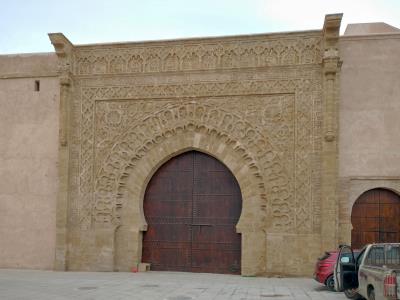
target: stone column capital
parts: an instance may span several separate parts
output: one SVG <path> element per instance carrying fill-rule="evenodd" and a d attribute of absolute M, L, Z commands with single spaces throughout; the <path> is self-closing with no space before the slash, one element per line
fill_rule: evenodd
<path fill-rule="evenodd" d="M 67 75 L 61 75 L 60 78 L 60 85 L 65 87 L 69 87 L 71 85 L 71 81 L 72 81 L 70 76 L 68 75 L 70 74 L 65 74 Z"/>
<path fill-rule="evenodd" d="M 340 27 L 343 14 L 329 14 L 325 16 L 325 17 L 323 29 L 323 40 L 324 48 L 325 50 L 330 49 L 338 49 L 339 36 L 340 32 Z"/>

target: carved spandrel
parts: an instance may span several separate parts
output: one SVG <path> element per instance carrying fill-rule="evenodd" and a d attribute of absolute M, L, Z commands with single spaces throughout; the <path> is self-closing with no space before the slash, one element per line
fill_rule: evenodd
<path fill-rule="evenodd" d="M 309 210 L 305 215 L 302 207 L 296 210 L 300 215 L 295 220 L 292 210 L 296 205 L 293 192 L 294 187 L 292 183 L 294 175 L 293 160 L 294 146 L 294 96 L 287 95 L 285 96 L 269 96 L 247 97 L 247 110 L 239 109 L 245 97 L 237 97 L 233 100 L 225 101 L 221 98 L 204 100 L 200 103 L 211 104 L 219 109 L 210 112 L 210 116 L 200 120 L 219 128 L 223 131 L 235 129 L 234 137 L 243 139 L 250 138 L 246 142 L 251 148 L 264 150 L 255 150 L 258 159 L 268 165 L 281 165 L 281 171 L 275 168 L 267 168 L 260 173 L 267 175 L 267 186 L 270 190 L 269 194 L 272 199 L 270 206 L 274 220 L 273 224 L 278 229 L 291 228 L 298 221 L 300 228 L 306 219 L 309 224 Z M 200 105 L 190 113 L 184 105 L 174 113 L 167 109 L 161 118 L 148 117 L 143 131 L 134 130 L 130 136 L 130 143 L 118 144 L 116 154 L 109 157 L 108 173 L 123 169 L 123 164 L 120 160 L 130 152 L 144 144 L 146 140 L 151 140 L 152 132 L 157 132 L 177 116 L 184 119 L 187 117 L 196 123 L 195 115 L 203 115 L 204 108 Z M 163 110 L 169 106 L 174 106 L 175 101 L 161 101 L 121 101 L 116 102 L 108 101 L 99 103 L 97 114 L 98 119 L 107 122 L 104 117 L 123 107 L 126 115 L 133 111 L 142 111 L 146 104 L 149 108 L 145 114 L 151 115 L 155 111 Z M 109 151 L 110 146 L 115 146 L 120 137 L 113 142 L 111 136 L 118 134 L 111 125 L 108 130 L 109 142 L 102 142 L 98 139 L 97 149 L 101 149 L 101 145 L 110 145 L 97 153 L 96 161 L 104 161 L 106 155 Z M 306 193 L 304 197 L 298 198 L 297 202 L 300 203 L 307 198 L 310 185 L 309 175 L 303 172 L 298 174 L 308 180 L 304 190 L 303 183 L 298 185 L 298 195 Z M 234 126 L 229 125 L 233 120 L 231 115 L 221 116 L 220 109 L 238 112 L 243 117 L 243 121 L 236 121 Z M 267 140 L 259 140 L 254 143 L 256 132 L 247 129 L 250 121 L 254 127 L 265 129 L 263 135 L 268 136 Z M 310 162 L 306 159 L 305 163 L 299 162 L 298 169 L 306 169 L 310 167 Z M 308 124 L 304 123 L 305 117 L 300 113 L 298 119 L 304 125 L 310 126 L 312 122 L 307 118 Z M 119 122 L 120 128 L 127 128 L 135 125 L 130 123 L 129 127 Z M 302 142 L 308 144 L 304 136 L 299 134 L 299 138 Z M 265 148 L 269 147 L 274 150 L 270 154 L 265 153 Z M 309 148 L 313 147 L 312 142 L 309 138 Z M 111 175 L 111 178 L 117 178 L 121 175 Z M 121 117 L 126 121 L 130 118 Z M 185 122 L 179 126 L 185 127 Z M 109 206 L 100 206 L 105 209 Z M 267 145 L 272 141 L 271 147 Z M 102 127 L 107 127 L 106 122 Z M 101 165 L 96 165 L 98 170 Z M 101 204 L 105 201 L 102 197 Z M 182 105 L 186 102 L 181 100 Z M 120 116 L 116 119 L 121 120 Z M 175 129 L 171 128 L 171 132 Z"/>
<path fill-rule="evenodd" d="M 240 96 L 221 98 L 205 98 L 198 100 L 201 103 L 206 103 L 211 104 L 219 108 L 238 113 L 246 120 L 258 127 L 265 136 L 269 136 L 279 156 L 285 161 L 293 163 L 293 159 L 291 154 L 294 150 L 294 97 L 290 95 L 283 96 Z M 161 109 L 166 106 L 177 102 L 162 99 L 157 101 L 145 101 L 141 100 L 135 101 L 104 101 L 98 102 L 96 110 L 96 162 L 103 159 L 105 154 L 115 141 L 118 135 L 144 115 L 152 113 Z M 240 124 L 234 124 L 238 132 L 242 130 Z M 243 102 L 247 102 L 246 108 L 243 110 Z M 220 126 L 224 129 L 224 119 Z M 159 128 L 163 127 L 163 124 L 158 124 Z M 190 100 L 181 100 L 182 103 Z"/>

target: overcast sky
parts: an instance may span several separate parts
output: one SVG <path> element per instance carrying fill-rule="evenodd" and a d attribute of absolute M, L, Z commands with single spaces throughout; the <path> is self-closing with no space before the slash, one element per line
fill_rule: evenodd
<path fill-rule="evenodd" d="M 62 32 L 73 44 L 80 44 L 179 38 L 291 31 L 322 28 L 325 14 L 343 12 L 342 33 L 348 23 L 384 22 L 400 28 L 400 0 L 204 0 L 41 0 L 0 0 L 0 54 L 54 51 L 47 36 L 48 32 Z"/>

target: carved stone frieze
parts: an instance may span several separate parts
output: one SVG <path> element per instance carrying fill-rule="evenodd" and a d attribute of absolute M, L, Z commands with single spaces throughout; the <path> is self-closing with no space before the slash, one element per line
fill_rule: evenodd
<path fill-rule="evenodd" d="M 74 75 L 140 73 L 146 73 L 197 70 L 206 70 L 238 68 L 314 64 L 321 62 L 321 37 L 318 33 L 313 36 L 297 36 L 290 38 L 258 36 L 241 38 L 202 42 L 190 41 L 181 43 L 173 42 L 167 42 L 150 46 L 144 43 L 139 43 L 126 47 L 122 46 L 88 48 L 80 47 L 75 53 Z"/>

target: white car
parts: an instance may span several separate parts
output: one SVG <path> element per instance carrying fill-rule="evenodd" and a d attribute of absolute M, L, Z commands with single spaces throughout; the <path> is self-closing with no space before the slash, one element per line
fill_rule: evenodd
<path fill-rule="evenodd" d="M 335 289 L 338 291 L 344 291 L 346 295 L 349 299 L 364 299 L 373 300 L 400 299 L 400 243 L 380 243 L 366 245 L 361 251 L 358 257 L 355 259 L 352 249 L 348 246 L 342 246 L 336 263 L 334 272 L 335 280 Z"/>

